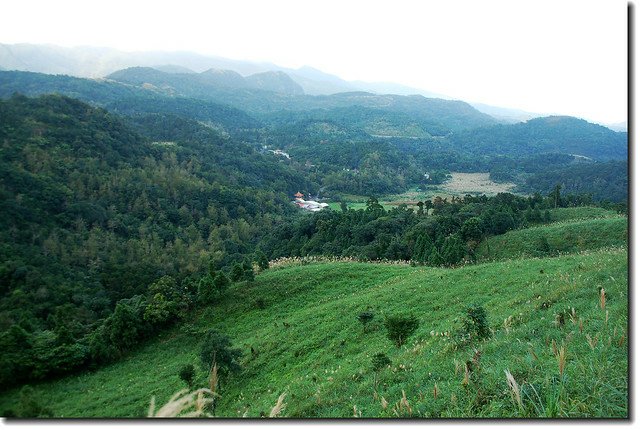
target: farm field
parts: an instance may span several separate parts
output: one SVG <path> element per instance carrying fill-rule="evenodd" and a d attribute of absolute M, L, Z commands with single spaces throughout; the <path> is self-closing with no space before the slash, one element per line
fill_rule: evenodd
<path fill-rule="evenodd" d="M 467 194 L 476 195 L 485 194 L 489 196 L 504 192 L 512 192 L 516 184 L 508 183 L 496 183 L 489 178 L 489 173 L 471 173 L 451 172 L 451 179 L 443 184 L 433 186 L 429 186 L 427 190 L 419 191 L 413 188 L 403 193 L 381 196 L 379 199 L 380 204 L 387 210 L 405 203 L 409 207 L 416 207 L 415 203 L 419 201 L 431 200 L 438 196 L 442 198 L 451 199 L 452 196 L 461 197 Z M 366 208 L 366 201 L 369 196 L 345 195 L 341 198 L 347 203 L 348 208 L 356 210 Z M 334 210 L 340 210 L 340 202 L 332 202 L 328 205 Z"/>

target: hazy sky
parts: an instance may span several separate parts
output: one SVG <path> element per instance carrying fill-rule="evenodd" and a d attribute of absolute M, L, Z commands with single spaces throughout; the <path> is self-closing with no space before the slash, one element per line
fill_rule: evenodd
<path fill-rule="evenodd" d="M 627 3 L 623 0 L 468 0 L 409 1 L 305 0 L 144 1 L 140 0 L 72 1 L 3 0 L 0 9 L 0 43 L 48 43 L 66 46 L 87 45 L 112 47 L 127 51 L 144 50 L 184 50 L 238 59 L 266 61 L 293 68 L 308 65 L 349 80 L 382 81 L 396 82 L 469 101 L 523 109 L 534 112 L 568 114 L 602 122 L 619 122 L 627 119 Z"/>

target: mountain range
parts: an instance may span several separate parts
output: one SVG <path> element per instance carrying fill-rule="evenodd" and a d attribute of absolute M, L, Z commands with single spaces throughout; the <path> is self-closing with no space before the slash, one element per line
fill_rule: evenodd
<path fill-rule="evenodd" d="M 430 98 L 453 99 L 449 96 L 396 83 L 382 82 L 347 81 L 339 77 L 308 66 L 293 69 L 279 66 L 268 62 L 256 62 L 203 55 L 190 52 L 126 52 L 110 48 L 102 48 L 85 46 L 75 47 L 63 47 L 52 45 L 24 44 L 0 44 L 0 70 L 30 71 L 51 74 L 62 74 L 79 77 L 92 78 L 102 78 L 122 69 L 137 67 L 150 67 L 165 73 L 178 74 L 193 74 L 206 72 L 207 78 L 233 83 L 235 88 L 244 86 L 294 94 L 327 95 L 344 92 L 366 91 L 376 94 L 420 95 Z M 515 109 L 492 106 L 482 103 L 470 103 L 473 107 L 503 123 L 516 123 L 544 115 Z M 602 124 L 616 131 L 626 131 L 626 122 L 617 124 Z"/>

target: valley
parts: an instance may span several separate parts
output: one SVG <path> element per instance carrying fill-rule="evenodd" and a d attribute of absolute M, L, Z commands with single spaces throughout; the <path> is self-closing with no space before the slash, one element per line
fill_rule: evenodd
<path fill-rule="evenodd" d="M 258 68 L 229 60 L 205 67 L 206 59 L 190 57 L 194 70 L 187 63 L 158 66 L 142 55 L 139 64 L 103 65 L 96 79 L 84 61 L 64 66 L 95 78 L 41 73 L 50 69 L 0 70 L 0 415 L 11 418 L 141 418 L 147 416 L 245 418 L 629 418 L 629 135 L 571 116 L 532 117 L 523 122 L 502 121 L 461 100 L 370 92 L 312 69 Z"/>

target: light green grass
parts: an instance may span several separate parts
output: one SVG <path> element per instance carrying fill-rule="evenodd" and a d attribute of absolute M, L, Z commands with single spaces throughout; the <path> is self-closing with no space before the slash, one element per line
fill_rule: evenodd
<path fill-rule="evenodd" d="M 268 270 L 257 276 L 254 285 L 236 284 L 218 304 L 199 312 L 190 323 L 162 335 L 131 354 L 124 361 L 98 370 L 34 386 L 41 399 L 58 416 L 92 417 L 143 416 L 153 395 L 160 405 L 183 386 L 176 373 L 184 363 L 196 363 L 203 332 L 212 327 L 229 335 L 243 352 L 242 372 L 223 382 L 217 415 L 230 417 L 267 415 L 281 393 L 286 392 L 284 417 L 351 417 L 355 413 L 364 417 L 515 417 L 520 416 L 627 417 L 627 253 L 623 247 L 543 259 L 521 259 L 448 269 L 360 263 L 325 263 Z M 451 337 L 468 304 L 478 303 L 486 309 L 493 337 L 457 348 Z M 408 344 L 398 349 L 384 336 L 383 315 L 412 313 L 420 319 L 420 327 Z M 524 398 L 525 410 L 520 411 L 511 398 L 504 370 L 508 369 L 532 398 Z M 568 357 L 564 377 L 560 378 L 557 360 L 552 351 L 552 340 L 567 347 Z M 464 375 L 460 366 L 475 356 L 475 349 L 481 352 L 479 364 L 466 387 L 462 383 Z M 371 357 L 378 352 L 387 353 L 393 364 L 376 376 L 371 367 Z M 568 317 L 562 326 L 554 325 L 555 315 L 573 306 L 582 322 L 582 331 Z M 369 308 L 376 314 L 370 331 L 365 332 L 355 316 Z M 0 395 L 0 411 L 15 407 L 16 390 Z M 412 413 L 394 406 L 402 397 L 404 391 Z M 599 289 L 606 288 L 606 310 L 599 309 Z M 585 335 L 599 340 L 592 351 Z M 267 303 L 263 310 L 253 304 L 259 297 Z M 198 377 L 199 386 L 207 384 L 203 371 Z M 380 403 L 383 396 L 389 404 L 385 410 Z M 438 387 L 437 399 L 433 394 L 435 383 Z M 252 356 L 250 346 L 258 353 Z"/>
<path fill-rule="evenodd" d="M 605 218 L 618 217 L 619 215 L 614 211 L 598 207 L 591 207 L 587 206 L 585 207 L 559 208 L 550 210 L 551 220 L 552 222 L 556 222 L 572 220 L 579 220 L 601 218 Z"/>
<path fill-rule="evenodd" d="M 627 243 L 628 229 L 628 218 L 619 216 L 586 220 L 574 220 L 569 217 L 580 212 L 568 213 L 559 213 L 559 218 L 567 220 L 560 222 L 518 230 L 510 231 L 502 235 L 495 236 L 483 241 L 477 248 L 476 254 L 477 260 L 499 260 L 522 256 L 532 256 L 555 255 L 589 249 L 595 249 L 612 246 L 623 246 Z M 541 237 L 545 237 L 550 247 L 549 251 L 545 255 L 541 243 Z"/>

